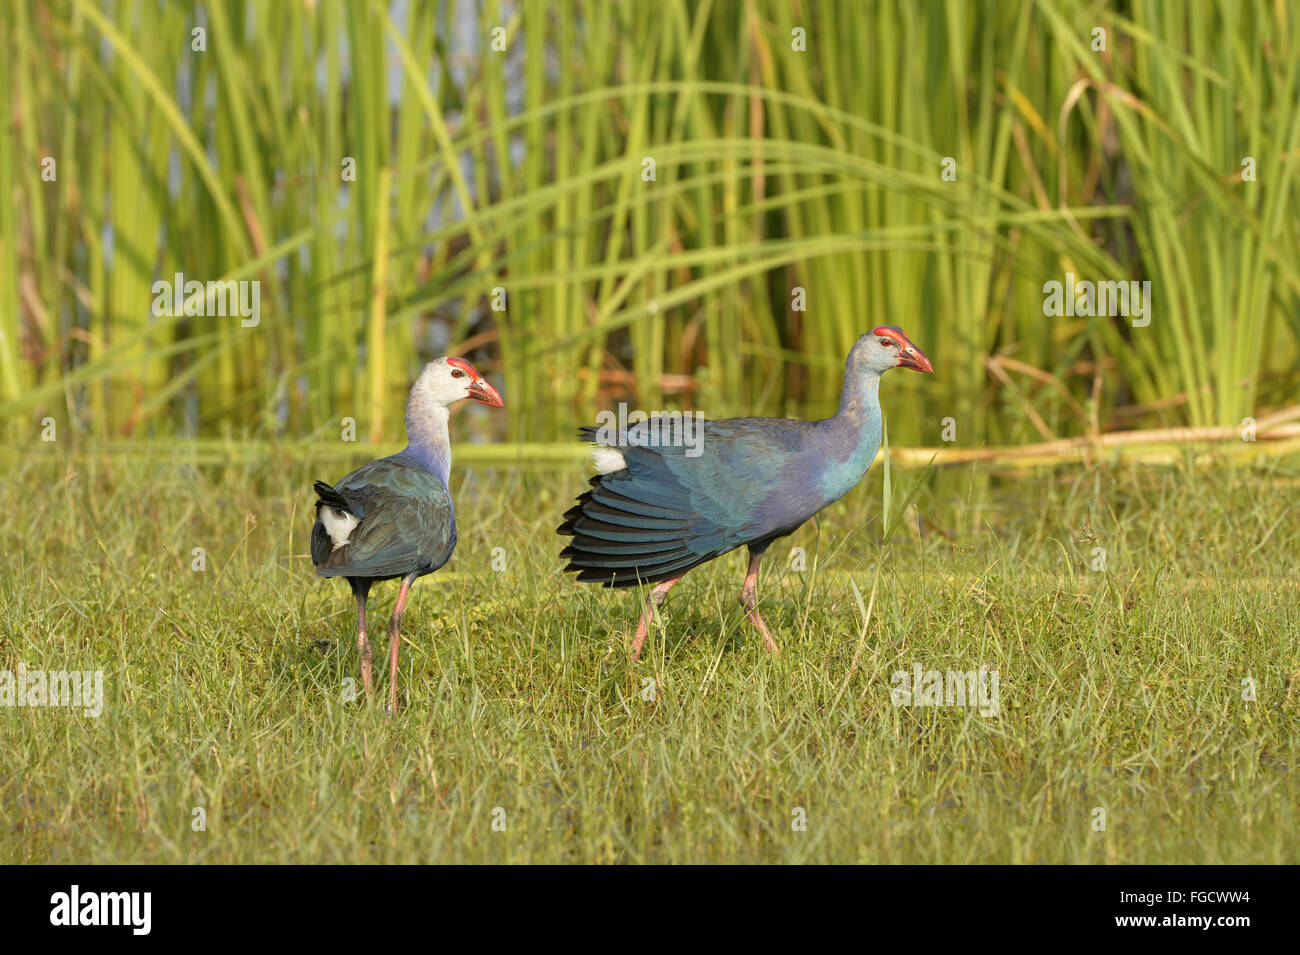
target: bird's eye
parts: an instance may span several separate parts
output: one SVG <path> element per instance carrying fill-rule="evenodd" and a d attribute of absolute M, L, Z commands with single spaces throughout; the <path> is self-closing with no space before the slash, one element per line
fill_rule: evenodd
<path fill-rule="evenodd" d="M 880 338 L 879 341 L 883 348 L 893 347 L 893 343 L 890 339 L 884 338 Z"/>
<path fill-rule="evenodd" d="M 454 378 L 459 378 L 464 377 L 464 372 L 460 370 L 453 370 L 450 375 Z"/>

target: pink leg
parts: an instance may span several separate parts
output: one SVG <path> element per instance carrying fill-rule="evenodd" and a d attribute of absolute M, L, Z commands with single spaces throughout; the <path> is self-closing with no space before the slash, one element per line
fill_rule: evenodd
<path fill-rule="evenodd" d="M 644 642 L 648 634 L 649 624 L 654 609 L 660 606 L 668 593 L 681 579 L 684 574 L 663 581 L 657 584 L 651 591 L 640 619 L 636 633 L 633 640 L 633 662 L 638 662 Z"/>
<path fill-rule="evenodd" d="M 357 646 L 360 658 L 360 666 L 362 681 L 369 701 L 373 696 L 372 659 L 372 652 L 366 631 L 366 601 L 365 597 L 357 596 L 358 618 L 358 629 Z"/>
<path fill-rule="evenodd" d="M 409 577 L 403 579 L 389 626 L 390 685 L 389 690 L 389 702 L 386 710 L 391 716 L 397 712 L 397 683 L 398 661 L 400 646 L 400 624 L 410 590 L 415 578 Z"/>
<path fill-rule="evenodd" d="M 757 580 L 761 555 L 751 558 L 747 574 L 740 598 L 740 602 L 746 611 L 749 621 L 758 631 L 762 637 L 765 647 L 774 654 L 779 654 L 780 650 L 773 638 L 770 631 L 757 609 L 758 600 L 757 595 Z"/>

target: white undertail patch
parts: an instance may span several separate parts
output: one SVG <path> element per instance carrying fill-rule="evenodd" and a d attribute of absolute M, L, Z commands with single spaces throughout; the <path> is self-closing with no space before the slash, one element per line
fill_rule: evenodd
<path fill-rule="evenodd" d="M 318 507 L 318 516 L 332 542 L 332 549 L 336 550 L 349 542 L 351 534 L 359 523 L 358 518 L 340 509 L 325 505 Z"/>
<path fill-rule="evenodd" d="M 623 453 L 615 448 L 599 446 L 592 449 L 592 457 L 594 465 L 597 471 L 602 474 L 612 473 L 626 468 L 626 462 Z"/>

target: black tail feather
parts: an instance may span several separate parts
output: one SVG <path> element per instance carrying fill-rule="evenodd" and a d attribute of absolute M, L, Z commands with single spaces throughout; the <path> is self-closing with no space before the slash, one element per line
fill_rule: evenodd
<path fill-rule="evenodd" d="M 559 556 L 568 561 L 566 572 L 577 572 L 579 582 L 600 582 L 607 587 L 632 587 L 645 583 L 654 583 L 674 577 L 716 555 L 695 553 L 692 549 L 691 515 L 684 511 L 636 500 L 612 491 L 602 483 L 603 474 L 590 479 L 591 489 L 579 496 L 575 505 L 565 512 L 557 533 L 572 539 Z"/>
<path fill-rule="evenodd" d="M 313 487 L 321 502 L 329 506 L 348 513 L 353 513 L 345 497 L 328 484 L 319 480 L 314 482 Z"/>

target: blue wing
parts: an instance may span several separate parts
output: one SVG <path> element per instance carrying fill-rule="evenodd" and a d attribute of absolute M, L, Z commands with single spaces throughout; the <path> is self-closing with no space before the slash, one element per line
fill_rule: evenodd
<path fill-rule="evenodd" d="M 627 467 L 592 478 L 592 486 L 567 513 L 558 533 L 574 538 L 561 554 L 581 581 L 597 581 L 616 587 L 668 579 L 744 544 L 759 545 L 792 531 L 828 503 L 799 478 L 804 467 L 801 457 L 816 439 L 816 422 L 750 418 L 703 422 L 703 433 L 695 448 L 683 443 L 647 447 L 648 422 L 628 429 L 626 446 L 619 447 Z M 580 436 L 596 444 L 597 428 L 583 428 Z"/>
<path fill-rule="evenodd" d="M 317 481 L 317 518 L 312 537 L 312 556 L 320 576 L 381 579 L 433 572 L 448 561 L 456 544 L 456 531 L 451 499 L 441 480 L 401 453 L 363 466 L 336 483 L 332 488 Z M 356 519 L 345 544 L 335 547 L 320 513 L 326 507 L 342 513 Z"/>

